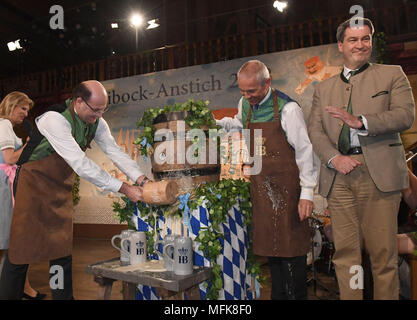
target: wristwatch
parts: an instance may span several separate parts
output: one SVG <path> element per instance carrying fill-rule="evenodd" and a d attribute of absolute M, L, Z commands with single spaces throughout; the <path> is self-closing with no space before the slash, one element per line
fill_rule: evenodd
<path fill-rule="evenodd" d="M 358 120 L 361 121 L 362 125 L 358 130 L 366 130 L 363 120 L 363 117 L 362 116 L 358 116 Z"/>

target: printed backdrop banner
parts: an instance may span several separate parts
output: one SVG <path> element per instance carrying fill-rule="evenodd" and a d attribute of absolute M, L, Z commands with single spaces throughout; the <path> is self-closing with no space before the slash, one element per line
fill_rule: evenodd
<path fill-rule="evenodd" d="M 301 105 L 307 120 L 309 114 L 315 85 L 319 82 L 340 72 L 342 63 L 336 44 L 327 45 L 280 52 L 232 60 L 165 71 L 106 81 L 103 83 L 108 93 L 108 103 L 111 107 L 104 117 L 111 129 L 113 136 L 120 147 L 139 163 L 145 173 L 150 173 L 150 161 L 144 161 L 133 144 L 134 139 L 138 136 L 137 123 L 147 108 L 163 107 L 168 104 L 183 103 L 190 99 L 210 101 L 210 108 L 215 109 L 236 107 L 241 95 L 237 83 L 237 72 L 243 63 L 252 59 L 258 59 L 265 63 L 270 70 L 272 79 L 272 86 L 287 94 Z M 82 179 L 80 186 L 80 201 L 75 210 L 75 223 L 117 224 L 113 213 L 111 204 L 118 199 L 118 195 L 101 190 L 90 183 Z M 114 176 L 126 182 L 126 176 L 116 167 L 112 163 L 97 146 L 94 142 L 87 155 L 104 169 Z"/>

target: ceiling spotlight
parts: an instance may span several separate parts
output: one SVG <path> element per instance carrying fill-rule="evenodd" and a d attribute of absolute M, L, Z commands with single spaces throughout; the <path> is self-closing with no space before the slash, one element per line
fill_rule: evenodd
<path fill-rule="evenodd" d="M 9 51 L 14 51 L 16 50 L 16 46 L 14 42 L 10 42 L 7 44 Z"/>
<path fill-rule="evenodd" d="M 140 26 L 140 24 L 141 26 L 143 22 L 143 18 L 142 16 L 138 14 L 135 14 L 131 16 L 130 21 L 133 27 L 134 26 L 136 28 Z"/>
<path fill-rule="evenodd" d="M 147 22 L 150 25 L 146 28 L 148 29 L 151 29 L 156 28 L 160 26 L 159 21 L 159 19 L 154 19 L 152 20 L 151 20 Z"/>
<path fill-rule="evenodd" d="M 113 29 L 117 29 L 118 27 L 118 23 L 111 23 L 112 30 Z"/>
<path fill-rule="evenodd" d="M 19 42 L 20 40 L 19 38 L 18 40 L 11 42 L 10 42 L 7 44 L 9 51 L 14 51 L 18 49 L 22 49 L 22 48 Z"/>
<path fill-rule="evenodd" d="M 287 2 L 279 1 L 275 1 L 273 5 L 273 7 L 277 9 L 278 11 L 283 12 L 286 7 L 287 9 L 288 4 Z"/>

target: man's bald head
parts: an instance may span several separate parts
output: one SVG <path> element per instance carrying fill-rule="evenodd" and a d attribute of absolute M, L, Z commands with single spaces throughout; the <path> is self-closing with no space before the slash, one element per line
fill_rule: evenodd
<path fill-rule="evenodd" d="M 108 99 L 107 98 L 107 93 L 103 85 L 99 82 L 95 80 L 89 80 L 81 83 L 74 89 L 73 96 L 73 101 L 74 107 L 78 115 L 84 122 L 89 123 L 93 123 L 106 111 Z"/>
<path fill-rule="evenodd" d="M 104 87 L 99 81 L 93 80 L 89 80 L 81 83 L 74 89 L 73 94 L 73 100 L 75 100 L 79 97 L 87 101 L 90 101 L 91 99 L 96 100 L 103 100 L 103 99 L 107 102 L 107 93 Z"/>
<path fill-rule="evenodd" d="M 255 78 L 258 84 L 263 85 L 270 79 L 270 75 L 268 69 L 265 64 L 258 60 L 251 60 L 249 61 L 248 61 L 242 65 L 238 72 L 238 78 L 240 77 L 251 78 Z"/>
<path fill-rule="evenodd" d="M 242 95 L 251 105 L 255 105 L 260 103 L 264 99 L 268 93 L 270 88 L 271 80 L 268 69 L 261 61 L 257 60 L 251 60 L 242 65 L 238 72 L 238 84 L 240 91 Z"/>

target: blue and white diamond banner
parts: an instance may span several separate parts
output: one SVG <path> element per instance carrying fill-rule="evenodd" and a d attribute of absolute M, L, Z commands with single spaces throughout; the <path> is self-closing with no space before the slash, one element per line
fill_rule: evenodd
<path fill-rule="evenodd" d="M 219 292 L 219 300 L 250 300 L 255 298 L 254 290 L 255 286 L 253 277 L 248 273 L 247 266 L 248 236 L 247 227 L 243 225 L 244 218 L 239 208 L 239 204 L 237 202 L 229 211 L 225 222 L 220 227 L 220 231 L 225 237 L 220 239 L 222 246 L 222 251 L 216 262 L 222 267 L 224 288 Z M 184 221 L 173 217 L 161 217 L 160 215 L 156 221 L 156 230 L 159 230 L 158 239 L 160 240 L 166 235 L 172 233 L 191 237 L 193 241 L 194 261 L 194 266 L 211 266 L 209 260 L 205 258 L 203 253 L 198 248 L 200 243 L 194 240 L 199 236 L 201 228 L 210 226 L 209 210 L 206 206 L 207 201 L 204 201 L 197 209 L 190 211 L 189 220 Z M 159 300 L 155 288 L 151 288 L 147 286 L 138 285 L 137 300 Z M 141 218 L 139 212 L 135 212 L 133 219 L 138 231 L 151 231 L 152 227 Z M 201 298 L 205 299 L 207 291 L 207 283 L 201 283 L 200 288 Z M 150 259 L 158 259 L 158 255 L 153 255 Z M 161 245 L 158 249 L 162 251 Z"/>

